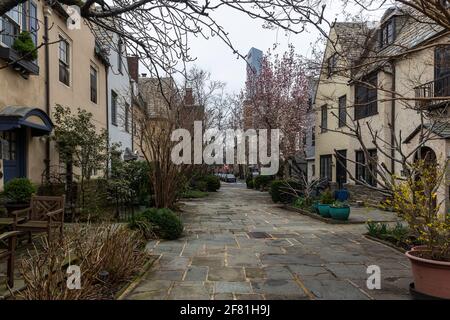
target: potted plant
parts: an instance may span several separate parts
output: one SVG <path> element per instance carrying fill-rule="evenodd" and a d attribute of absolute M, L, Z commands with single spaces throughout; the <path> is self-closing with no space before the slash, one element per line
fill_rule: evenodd
<path fill-rule="evenodd" d="M 5 206 L 9 214 L 16 210 L 23 209 L 29 207 L 32 195 L 36 192 L 36 188 L 29 179 L 25 178 L 16 178 L 9 181 L 5 184 L 4 189 L 3 195 L 5 196 L 6 200 Z"/>
<path fill-rule="evenodd" d="M 441 203 L 437 203 L 437 193 L 441 188 L 448 162 L 441 168 L 436 164 L 431 164 L 421 160 L 415 164 L 413 173 L 403 182 L 395 185 L 393 189 L 393 197 L 387 201 L 408 224 L 412 231 L 423 245 L 413 248 L 405 254 L 411 262 L 414 281 L 414 291 L 433 297 L 450 299 L 450 214 L 441 212 Z"/>
<path fill-rule="evenodd" d="M 332 218 L 336 220 L 340 220 L 344 221 L 348 220 L 350 213 L 350 207 L 347 202 L 338 200 L 333 203 L 330 207 L 330 211 L 329 212 Z"/>
<path fill-rule="evenodd" d="M 331 191 L 327 190 L 326 191 L 322 193 L 320 198 L 320 202 L 318 205 L 319 214 L 323 217 L 328 218 L 330 218 L 331 217 L 329 212 L 330 208 L 330 203 L 331 205 L 334 201 Z"/>

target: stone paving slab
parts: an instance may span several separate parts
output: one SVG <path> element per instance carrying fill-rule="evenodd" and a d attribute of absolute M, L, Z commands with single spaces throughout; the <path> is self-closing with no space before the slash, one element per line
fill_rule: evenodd
<path fill-rule="evenodd" d="M 200 300 L 208 299 L 229 300 L 289 299 L 293 300 L 316 299 L 411 299 L 408 286 L 412 280 L 409 262 L 404 255 L 386 246 L 366 239 L 363 235 L 366 231 L 365 225 L 332 225 L 280 208 L 272 203 L 268 193 L 246 189 L 244 184 L 224 184 L 218 193 L 211 194 L 207 199 L 185 202 L 182 216 L 185 226 L 184 237 L 175 241 L 150 241 L 145 248 L 148 252 L 161 255 L 160 259 L 144 277 L 139 285 L 129 294 L 128 299 L 177 299 Z M 381 290 L 369 290 L 366 285 L 367 269 L 371 265 L 378 265 L 381 269 Z M 360 213 L 369 216 L 376 213 L 370 211 Z"/>

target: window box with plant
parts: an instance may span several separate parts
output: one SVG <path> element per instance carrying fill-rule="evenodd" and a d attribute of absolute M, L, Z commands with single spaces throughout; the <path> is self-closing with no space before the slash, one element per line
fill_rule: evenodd
<path fill-rule="evenodd" d="M 19 71 L 25 78 L 29 75 L 39 75 L 39 68 L 36 63 L 37 55 L 37 49 L 29 32 L 25 31 L 20 33 L 14 41 L 11 48 L 7 47 L 0 47 L 0 57 L 8 62 L 13 68 L 15 70 Z"/>
<path fill-rule="evenodd" d="M 336 220 L 339 220 L 344 221 L 348 220 L 350 213 L 350 207 L 347 202 L 343 201 L 335 201 L 330 207 L 329 212 L 332 218 Z"/>

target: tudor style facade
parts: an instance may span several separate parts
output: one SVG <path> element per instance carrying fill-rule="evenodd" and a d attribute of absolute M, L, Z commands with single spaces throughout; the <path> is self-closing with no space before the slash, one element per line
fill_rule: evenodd
<path fill-rule="evenodd" d="M 449 104 L 450 88 L 450 36 L 437 26 L 425 22 L 414 17 L 417 13 L 401 8 L 390 8 L 385 14 L 380 22 L 375 25 L 367 23 L 337 23 L 331 31 L 325 53 L 315 102 L 316 118 L 316 151 L 315 164 L 318 170 L 316 176 L 328 179 L 335 187 L 344 187 L 352 191 L 353 200 L 364 200 L 369 203 L 378 205 L 383 196 L 356 183 L 354 179 L 362 179 L 373 186 L 377 185 L 376 177 L 371 176 L 365 153 L 361 149 L 361 145 L 356 139 L 344 134 L 349 132 L 345 125 L 358 121 L 361 125 L 361 133 L 371 158 L 385 164 L 387 168 L 399 176 L 405 175 L 399 164 L 392 160 L 390 156 L 400 157 L 399 153 L 387 147 L 378 153 L 370 135 L 368 125 L 388 144 L 392 144 L 394 137 L 402 137 L 402 147 L 408 152 L 418 147 L 418 129 L 423 123 L 418 108 L 426 108 L 428 117 L 425 123 L 433 120 L 433 115 L 438 113 L 441 124 L 438 129 L 433 128 L 435 137 L 420 148 L 417 153 L 425 152 L 432 153 L 434 158 L 441 163 L 450 157 L 450 127 L 447 109 Z M 449 208 L 448 175 L 437 197 L 443 202 L 445 213 Z M 342 162 L 337 160 L 335 155 L 341 155 Z"/>

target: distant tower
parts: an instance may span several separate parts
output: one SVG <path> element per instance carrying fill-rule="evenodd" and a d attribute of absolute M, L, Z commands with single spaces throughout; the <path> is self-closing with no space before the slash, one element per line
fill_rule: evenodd
<path fill-rule="evenodd" d="M 251 71 L 255 72 L 258 76 L 259 75 L 261 71 L 262 65 L 263 52 L 260 50 L 253 47 L 252 47 L 248 53 L 246 57 L 247 67 L 247 74 Z"/>

